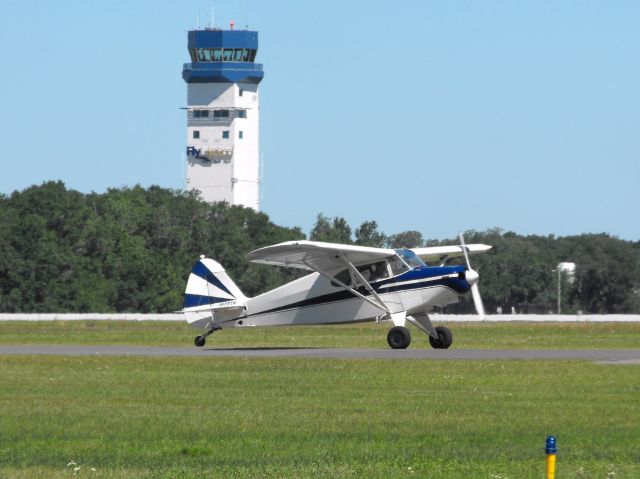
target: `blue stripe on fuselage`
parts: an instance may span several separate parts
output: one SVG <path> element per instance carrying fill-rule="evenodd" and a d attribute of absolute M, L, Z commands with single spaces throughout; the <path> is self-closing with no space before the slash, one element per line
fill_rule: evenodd
<path fill-rule="evenodd" d="M 466 270 L 466 266 L 443 266 L 437 267 L 423 266 L 411 270 L 398 276 L 372 283 L 372 285 L 378 293 L 420 288 L 430 284 L 441 284 L 449 287 L 460 294 L 465 294 L 470 290 L 470 286 L 464 278 L 463 274 Z M 452 274 L 458 274 L 459 276 L 455 278 L 446 278 L 431 282 L 427 281 L 431 278 Z M 417 282 L 405 285 L 400 284 L 409 281 L 415 281 Z M 401 283 L 397 286 L 393 286 L 397 283 Z M 386 287 L 381 289 L 381 285 Z"/>
<path fill-rule="evenodd" d="M 210 296 L 197 295 L 193 294 L 185 294 L 183 301 L 183 307 L 186 308 L 205 305 L 210 305 L 234 300 L 227 298 L 222 298 Z"/>

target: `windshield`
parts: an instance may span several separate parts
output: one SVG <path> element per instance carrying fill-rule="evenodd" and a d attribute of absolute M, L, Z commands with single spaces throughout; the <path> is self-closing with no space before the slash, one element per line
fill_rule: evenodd
<path fill-rule="evenodd" d="M 410 250 L 404 249 L 395 249 L 396 252 L 411 268 L 422 267 L 426 266 L 426 263 L 418 256 L 414 252 Z"/>

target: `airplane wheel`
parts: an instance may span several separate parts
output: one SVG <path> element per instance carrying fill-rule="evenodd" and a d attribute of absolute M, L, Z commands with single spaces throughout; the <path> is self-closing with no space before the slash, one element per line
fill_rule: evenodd
<path fill-rule="evenodd" d="M 437 340 L 430 336 L 429 337 L 429 341 L 433 349 L 447 349 L 451 346 L 453 338 L 452 333 L 447 327 L 441 326 L 437 326 L 435 329 L 438 335 L 438 339 Z"/>
<path fill-rule="evenodd" d="M 195 346 L 200 347 L 204 346 L 206 341 L 204 337 L 200 336 L 197 336 L 194 340 L 194 342 Z"/>
<path fill-rule="evenodd" d="M 410 332 L 407 328 L 400 326 L 395 326 L 388 331 L 387 340 L 390 347 L 394 349 L 406 349 L 410 344 L 411 340 L 411 336 Z"/>

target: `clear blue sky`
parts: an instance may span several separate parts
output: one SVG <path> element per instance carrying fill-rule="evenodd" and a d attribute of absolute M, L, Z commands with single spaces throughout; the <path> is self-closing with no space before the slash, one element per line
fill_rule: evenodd
<path fill-rule="evenodd" d="M 570 234 L 606 232 L 628 239 L 640 240 L 640 1 L 324 1 L 320 2 L 236 0 L 202 1 L 3 0 L 0 4 L 0 149 L 1 159 L 0 192 L 7 194 L 47 180 L 62 179 L 68 186 L 85 192 L 138 184 L 182 188 L 186 117 L 186 86 L 181 77 L 182 62 L 188 62 L 186 31 L 194 28 L 199 11 L 201 27 L 206 24 L 213 4 L 218 27 L 231 20 L 261 32 L 257 61 L 264 64 L 265 78 L 261 84 L 261 144 L 265 160 L 263 208 L 276 223 L 309 229 L 318 213 L 345 216 L 352 226 L 373 218 L 387 234 L 416 228 L 429 238 L 453 237 L 460 229 L 484 229 L 496 226 L 524 234 Z"/>

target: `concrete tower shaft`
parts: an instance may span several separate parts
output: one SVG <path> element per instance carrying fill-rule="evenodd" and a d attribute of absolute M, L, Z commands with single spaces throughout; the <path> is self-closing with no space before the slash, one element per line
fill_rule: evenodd
<path fill-rule="evenodd" d="M 208 202 L 225 201 L 259 210 L 260 167 L 259 152 L 259 101 L 258 86 L 263 77 L 262 65 L 255 63 L 258 46 L 258 35 L 256 31 L 207 29 L 188 32 L 188 48 L 192 62 L 184 65 L 182 76 L 187 85 L 187 189 L 200 191 L 203 199 Z"/>

